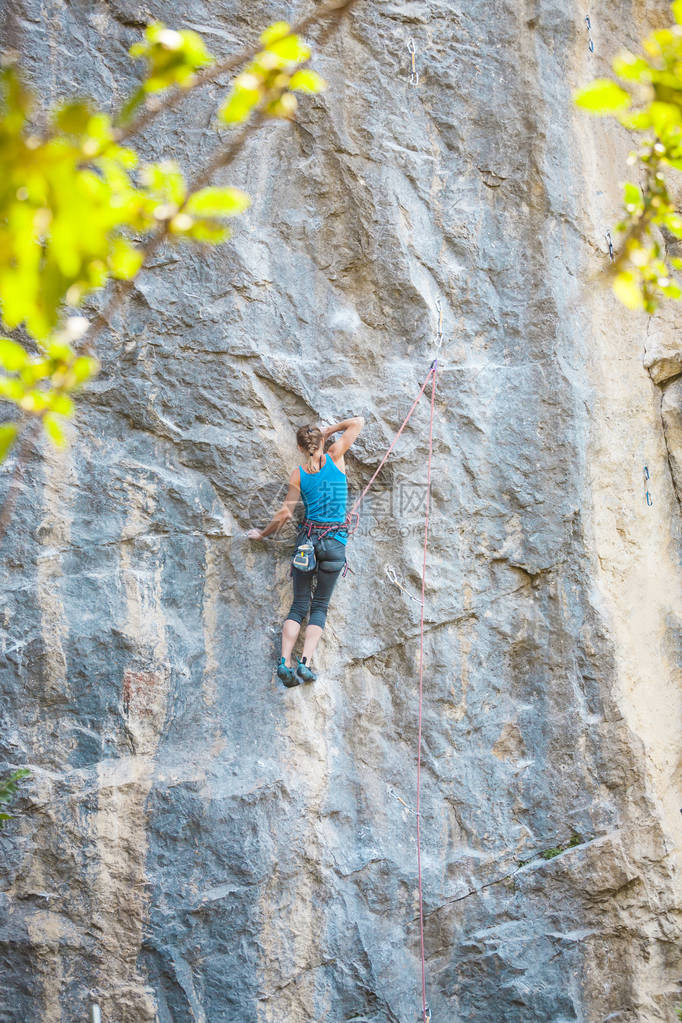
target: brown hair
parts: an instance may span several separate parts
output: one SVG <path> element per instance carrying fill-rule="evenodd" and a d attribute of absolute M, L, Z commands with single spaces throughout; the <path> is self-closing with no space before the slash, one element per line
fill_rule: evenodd
<path fill-rule="evenodd" d="M 314 426 L 307 425 L 299 428 L 296 435 L 297 443 L 302 450 L 306 451 L 310 459 L 317 451 L 323 439 L 323 435 L 320 429 Z"/>

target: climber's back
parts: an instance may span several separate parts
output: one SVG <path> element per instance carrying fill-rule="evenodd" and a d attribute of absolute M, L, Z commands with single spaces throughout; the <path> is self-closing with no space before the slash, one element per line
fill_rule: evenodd
<path fill-rule="evenodd" d="M 347 493 L 347 480 L 345 471 L 341 469 L 330 453 L 320 455 L 317 468 L 299 465 L 300 489 L 305 511 L 305 519 L 317 522 L 344 522 L 346 517 Z M 346 533 L 330 533 L 345 544 L 347 537 Z M 342 454 L 338 460 L 343 461 Z"/>

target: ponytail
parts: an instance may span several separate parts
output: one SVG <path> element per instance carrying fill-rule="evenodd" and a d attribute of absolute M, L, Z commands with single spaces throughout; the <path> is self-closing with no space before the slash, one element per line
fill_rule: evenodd
<path fill-rule="evenodd" d="M 318 450 L 323 439 L 322 431 L 317 427 L 306 425 L 298 429 L 296 436 L 298 446 L 308 454 L 308 466 L 313 467 L 312 458 Z"/>

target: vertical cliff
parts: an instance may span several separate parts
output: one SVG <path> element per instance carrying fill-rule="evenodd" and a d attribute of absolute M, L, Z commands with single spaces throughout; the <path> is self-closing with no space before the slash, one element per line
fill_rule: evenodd
<path fill-rule="evenodd" d="M 107 1023 L 312 1023 L 413 1023 L 421 1009 L 414 828 L 418 605 L 385 577 L 390 564 L 415 595 L 419 584 L 428 409 L 419 407 L 367 505 L 348 554 L 354 570 L 335 591 L 313 686 L 284 691 L 272 677 L 281 623 L 289 605 L 288 542 L 251 545 L 243 533 L 272 513 L 296 458 L 296 426 L 362 412 L 368 423 L 348 462 L 354 492 L 367 482 L 429 369 L 440 301 L 445 335 L 437 392 L 432 523 L 427 583 L 422 816 L 427 984 L 434 1023 L 668 1023 L 673 1014 L 680 918 L 674 847 L 680 842 L 679 777 L 682 440 L 679 335 L 672 310 L 651 320 L 625 312 L 594 279 L 607 260 L 604 233 L 616 220 L 629 140 L 624 130 L 575 112 L 570 92 L 606 68 L 609 56 L 667 19 L 667 7 L 606 0 L 590 12 L 595 53 L 589 52 L 583 10 L 548 0 L 459 4 L 446 0 L 364 0 L 318 59 L 330 91 L 303 104 L 297 125 L 268 125 L 228 176 L 255 200 L 231 242 L 214 253 L 163 251 L 114 320 L 100 351 L 104 369 L 81 404 L 73 446 L 34 460 L 2 551 L 2 756 L 33 771 L 20 818 L 0 834 L 0 1023 L 68 1023 L 85 1018 L 92 991 Z M 21 51 L 28 75 L 47 101 L 82 92 L 118 102 L 132 86 L 126 49 L 149 19 L 197 29 L 222 54 L 298 5 L 220 0 L 191 4 L 19 0 L 1 14 L 3 43 Z M 204 94 L 158 123 L 143 144 L 191 169 L 216 139 Z M 408 40 L 413 39 L 420 83 L 411 85 Z"/>

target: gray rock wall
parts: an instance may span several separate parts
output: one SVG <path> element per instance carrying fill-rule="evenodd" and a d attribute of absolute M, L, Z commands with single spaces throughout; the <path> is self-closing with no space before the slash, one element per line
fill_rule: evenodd
<path fill-rule="evenodd" d="M 303 105 L 298 125 L 269 125 L 226 177 L 255 199 L 232 242 L 214 253 L 163 251 L 101 343 L 103 371 L 82 403 L 71 448 L 34 461 L 3 549 L 1 751 L 8 764 L 32 768 L 19 818 L 0 833 L 0 1023 L 86 1020 L 91 991 L 107 1023 L 266 1023 L 414 1023 L 421 1007 L 415 833 L 418 605 L 386 579 L 387 563 L 418 593 L 428 414 L 424 399 L 380 479 L 349 552 L 356 571 L 338 585 L 317 659 L 317 684 L 286 692 L 272 678 L 281 624 L 289 605 L 288 542 L 248 543 L 244 530 L 266 520 L 296 459 L 294 431 L 303 422 L 363 413 L 368 423 L 348 462 L 354 493 L 368 480 L 429 369 L 440 299 L 445 333 L 436 404 L 432 527 L 427 578 L 422 823 L 427 985 L 434 1023 L 663 1023 L 673 1017 L 680 918 L 674 854 L 679 837 L 680 485 L 679 347 L 673 310 L 652 322 L 625 312 L 593 278 L 605 264 L 604 232 L 616 221 L 629 141 L 624 132 L 573 111 L 570 94 L 668 11 L 612 0 L 591 13 L 596 54 L 588 53 L 583 11 L 553 3 L 363 2 L 317 62 L 331 89 Z M 18 0 L 2 14 L 2 41 L 21 50 L 30 78 L 50 101 L 80 91 L 119 101 L 133 81 L 124 50 L 152 17 L 200 30 L 219 55 L 294 8 L 264 3 L 94 4 Z M 174 156 L 189 173 L 215 142 L 206 94 L 159 123 L 144 143 L 146 154 Z M 416 43 L 420 86 L 410 87 L 408 38 Z"/>

